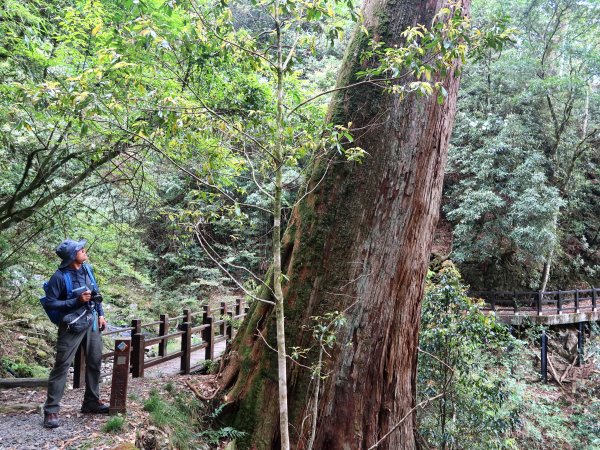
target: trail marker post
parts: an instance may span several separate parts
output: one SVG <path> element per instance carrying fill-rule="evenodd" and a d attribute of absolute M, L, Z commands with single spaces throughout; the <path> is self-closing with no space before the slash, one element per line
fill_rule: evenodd
<path fill-rule="evenodd" d="M 115 340 L 115 345 L 112 378 L 110 403 L 109 414 L 114 415 L 120 413 L 126 413 L 126 404 L 129 373 L 131 346 L 131 338 L 124 338 Z"/>

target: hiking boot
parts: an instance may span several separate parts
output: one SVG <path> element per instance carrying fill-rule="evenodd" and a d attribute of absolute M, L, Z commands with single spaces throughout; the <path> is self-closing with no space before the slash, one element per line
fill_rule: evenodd
<path fill-rule="evenodd" d="M 92 414 L 108 414 L 109 412 L 109 406 L 100 402 L 96 404 L 88 405 L 84 405 L 82 406 L 80 411 L 81 413 Z"/>
<path fill-rule="evenodd" d="M 44 412 L 44 419 L 43 426 L 46 428 L 50 428 L 50 429 L 59 427 L 58 414 L 56 413 L 48 413 Z"/>

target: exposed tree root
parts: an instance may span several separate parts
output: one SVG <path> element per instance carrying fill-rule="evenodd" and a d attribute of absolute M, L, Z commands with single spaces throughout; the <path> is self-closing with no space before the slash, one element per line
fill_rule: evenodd
<path fill-rule="evenodd" d="M 241 360 L 239 354 L 235 351 L 227 352 L 227 356 L 221 360 L 221 365 L 218 376 L 219 386 L 219 390 L 225 390 L 232 386 L 235 382 L 237 378 L 240 371 L 241 365 Z"/>

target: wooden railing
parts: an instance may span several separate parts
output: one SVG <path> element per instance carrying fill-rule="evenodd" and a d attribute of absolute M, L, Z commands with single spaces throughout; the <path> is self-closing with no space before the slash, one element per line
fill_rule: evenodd
<path fill-rule="evenodd" d="M 234 334 L 233 322 L 246 316 L 247 309 L 239 298 L 234 304 L 221 303 L 216 316 L 207 305 L 199 312 L 193 312 L 188 309 L 183 310 L 183 314 L 175 317 L 169 317 L 165 314 L 161 314 L 159 320 L 145 324 L 139 319 L 133 319 L 130 326 L 103 333 L 103 337 L 130 332 L 131 340 L 130 371 L 133 377 L 144 377 L 144 370 L 164 363 L 179 358 L 180 362 L 180 373 L 189 374 L 192 368 L 191 354 L 199 350 L 205 349 L 204 360 L 215 360 L 215 344 L 233 338 Z M 78 389 L 82 385 L 85 378 L 85 358 L 81 347 L 75 357 L 74 387 Z M 181 342 L 178 350 L 168 353 L 168 341 L 179 338 Z M 145 357 L 147 348 L 158 345 L 157 356 L 149 358 Z M 112 357 L 116 352 L 110 351 L 102 354 L 103 361 Z M 147 330 L 153 327 L 158 329 L 158 334 Z M 194 337 L 200 341 L 194 344 Z"/>
<path fill-rule="evenodd" d="M 486 308 L 494 312 L 502 314 L 545 315 L 586 312 L 598 312 L 597 306 L 600 295 L 600 287 L 590 289 L 579 289 L 564 291 L 560 290 L 552 291 L 470 291 L 468 296 L 482 298 L 485 302 Z"/>

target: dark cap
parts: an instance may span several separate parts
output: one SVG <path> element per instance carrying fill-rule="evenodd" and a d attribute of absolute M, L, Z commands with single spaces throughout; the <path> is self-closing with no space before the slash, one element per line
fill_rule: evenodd
<path fill-rule="evenodd" d="M 63 260 L 58 268 L 64 268 L 70 265 L 75 259 L 76 253 L 84 247 L 88 240 L 75 241 L 70 239 L 65 239 L 56 249 L 56 254 Z"/>

